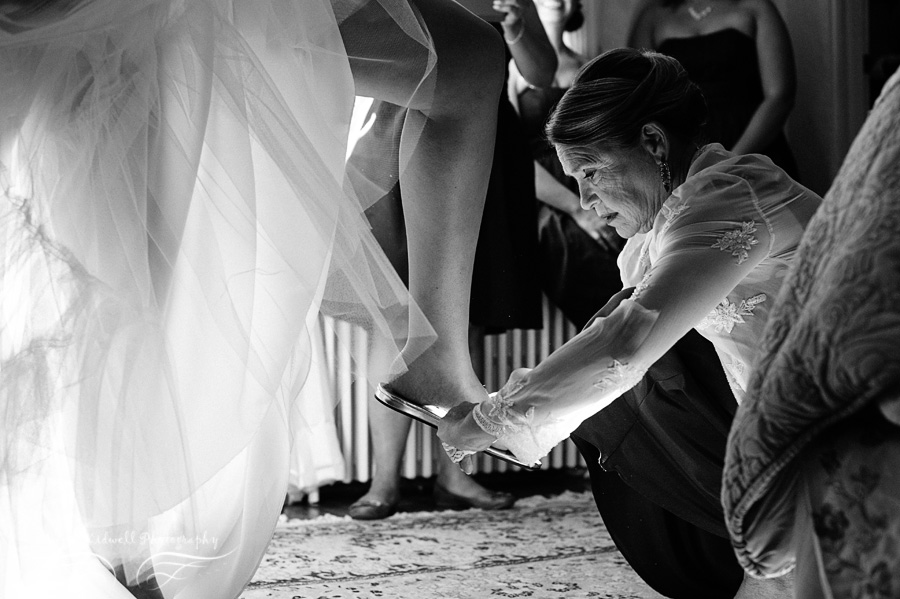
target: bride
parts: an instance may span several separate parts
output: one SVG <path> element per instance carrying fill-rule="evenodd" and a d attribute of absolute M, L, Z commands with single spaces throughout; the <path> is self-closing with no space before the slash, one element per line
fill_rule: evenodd
<path fill-rule="evenodd" d="M 0 594 L 4 597 L 236 597 L 251 578 L 271 536 L 284 498 L 291 444 L 290 411 L 307 374 L 311 351 L 308 331 L 320 311 L 364 326 L 368 334 L 396 344 L 398 358 L 389 372 L 368 372 L 372 382 L 389 379 L 397 390 L 424 403 L 478 402 L 485 393 L 471 369 L 466 336 L 471 264 L 493 146 L 495 110 L 502 84 L 502 44 L 491 28 L 448 0 L 0 0 L 0 425 Z M 370 234 L 359 203 L 343 172 L 353 95 L 373 96 L 411 108 L 399 144 L 403 196 L 409 197 L 410 289 L 404 289 Z"/>

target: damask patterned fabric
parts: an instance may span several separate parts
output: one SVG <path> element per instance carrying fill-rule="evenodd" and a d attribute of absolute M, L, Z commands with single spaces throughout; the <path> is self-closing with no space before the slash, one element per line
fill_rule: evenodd
<path fill-rule="evenodd" d="M 809 461 L 802 452 L 815 440 L 833 438 L 826 429 L 869 406 L 882 408 L 888 416 L 900 400 L 900 140 L 900 74 L 890 79 L 849 153 L 820 210 L 810 222 L 796 260 L 771 313 L 762 344 L 761 359 L 755 367 L 746 400 L 739 408 L 731 431 L 723 483 L 723 500 L 729 529 L 741 564 L 754 575 L 777 575 L 792 568 L 795 550 L 789 537 L 799 493 L 795 479 Z"/>
<path fill-rule="evenodd" d="M 900 596 L 900 427 L 884 418 L 876 406 L 870 406 L 822 436 L 806 455 L 799 470 L 797 500 L 800 516 L 793 521 L 793 534 L 796 554 L 795 599 L 864 599 L 890 599 Z"/>

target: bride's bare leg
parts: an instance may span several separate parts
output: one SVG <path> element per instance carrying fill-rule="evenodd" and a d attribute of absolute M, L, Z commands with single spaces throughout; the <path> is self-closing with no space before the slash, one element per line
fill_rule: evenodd
<path fill-rule="evenodd" d="M 384 76 L 377 61 L 351 61 L 358 94 L 409 106 L 410 110 L 401 140 L 401 164 L 406 165 L 400 179 L 409 248 L 410 292 L 438 334 L 437 342 L 411 364 L 408 372 L 391 384 L 396 390 L 417 401 L 450 406 L 465 401 L 481 401 L 485 393 L 472 368 L 468 347 L 468 314 L 473 261 L 492 160 L 496 129 L 496 117 L 504 69 L 502 40 L 492 28 L 448 0 L 415 0 L 414 4 L 428 26 L 438 56 L 436 69 L 430 75 L 434 85 L 420 85 L 421 71 Z M 353 17 L 341 26 L 350 55 L 365 56 L 371 43 L 354 35 Z M 398 54 L 404 52 L 403 44 L 386 50 Z M 386 52 L 383 45 L 373 52 Z"/>

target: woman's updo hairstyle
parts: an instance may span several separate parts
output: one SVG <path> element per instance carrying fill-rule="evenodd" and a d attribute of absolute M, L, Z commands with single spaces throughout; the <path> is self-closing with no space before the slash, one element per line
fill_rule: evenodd
<path fill-rule="evenodd" d="M 550 143 L 570 148 L 617 150 L 631 147 L 639 141 L 642 125 L 652 121 L 656 122 L 684 142 L 700 142 L 701 128 L 707 117 L 706 102 L 698 86 L 692 82 L 679 62 L 673 58 L 651 51 L 626 48 L 618 48 L 606 52 L 585 64 L 572 86 L 563 96 L 547 122 L 545 132 Z"/>

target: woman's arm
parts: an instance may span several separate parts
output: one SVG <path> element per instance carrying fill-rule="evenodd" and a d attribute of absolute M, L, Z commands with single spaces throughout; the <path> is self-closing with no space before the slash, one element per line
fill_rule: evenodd
<path fill-rule="evenodd" d="M 637 9 L 635 18 L 632 24 L 627 43 L 629 47 L 641 49 L 655 49 L 656 45 L 655 34 L 655 30 L 658 13 L 661 8 L 658 4 L 658 0 L 645 0 L 641 6 Z"/>
<path fill-rule="evenodd" d="M 756 153 L 761 152 L 780 134 L 793 107 L 796 88 L 796 75 L 791 42 L 786 25 L 771 0 L 745 0 L 755 17 L 756 29 L 756 46 L 764 98 L 751 119 L 742 135 L 731 150 L 739 154 Z"/>
<path fill-rule="evenodd" d="M 494 9 L 507 14 L 501 23 L 505 39 L 518 71 L 527 82 L 536 87 L 546 87 L 552 84 L 558 64 L 556 53 L 548 38 L 532 0 L 494 0 Z"/>
<path fill-rule="evenodd" d="M 730 181 L 717 181 L 711 204 L 719 208 L 704 214 L 702 208 L 687 207 L 682 214 L 673 216 L 656 243 L 659 254 L 630 299 L 623 302 L 608 317 L 600 318 L 530 371 L 517 373 L 501 391 L 474 410 L 471 404 L 453 409 L 437 432 L 445 443 L 467 449 L 482 449 L 496 438 L 524 461 L 536 461 L 567 436 L 582 420 L 602 409 L 640 380 L 644 373 L 690 329 L 699 324 L 768 254 L 771 237 L 763 218 L 736 221 L 728 217 L 728 206 L 751 204 L 749 186 L 740 179 Z"/>

